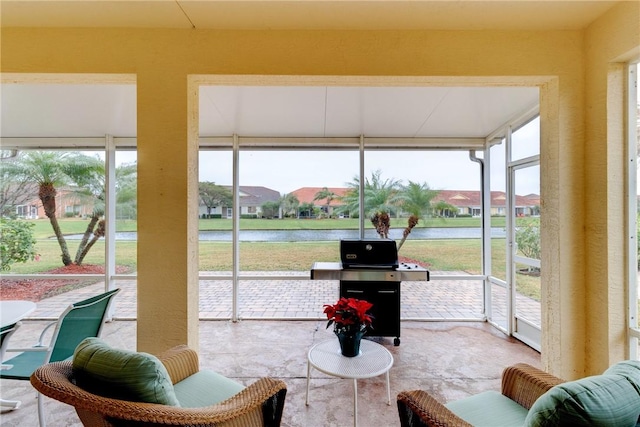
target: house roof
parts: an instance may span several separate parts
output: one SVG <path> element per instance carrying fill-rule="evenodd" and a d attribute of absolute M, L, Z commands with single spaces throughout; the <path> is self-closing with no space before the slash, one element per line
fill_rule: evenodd
<path fill-rule="evenodd" d="M 479 190 L 441 190 L 433 201 L 443 201 L 454 206 L 458 207 L 481 206 L 481 194 Z M 306 203 L 312 203 L 317 206 L 327 206 L 326 199 L 318 200 L 314 200 L 315 195 L 326 187 L 302 187 L 292 192 L 298 199 L 301 204 Z M 516 195 L 516 206 L 535 206 L 540 204 L 540 196 L 536 194 L 530 194 L 525 196 Z M 492 206 L 505 206 L 506 202 L 506 196 L 505 192 L 499 191 L 491 191 L 491 202 Z M 344 196 L 349 189 L 347 188 L 331 187 L 327 189 L 333 192 L 338 197 Z M 332 199 L 329 206 L 339 206 L 342 204 L 339 200 Z"/>
<path fill-rule="evenodd" d="M 441 190 L 434 199 L 436 201 L 443 201 L 454 206 L 458 207 L 481 206 L 481 194 L 479 190 Z M 525 196 L 516 195 L 516 206 L 535 206 L 540 204 L 540 196 L 535 194 L 530 194 Z M 506 206 L 506 193 L 502 191 L 491 191 L 491 206 Z"/>
<path fill-rule="evenodd" d="M 240 202 L 242 206 L 259 206 L 266 202 L 272 201 L 276 202 L 280 200 L 280 192 L 261 186 L 244 186 L 240 185 L 239 190 Z M 232 192 L 232 186 L 223 185 L 223 187 Z"/>
<path fill-rule="evenodd" d="M 301 204 L 308 203 L 312 203 L 319 206 L 327 206 L 327 199 L 313 200 L 318 192 L 322 191 L 326 188 L 330 191 L 336 194 L 337 197 L 343 197 L 347 192 L 349 188 L 329 187 L 303 187 L 289 193 L 295 195 Z M 329 206 L 338 206 L 342 205 L 341 201 L 334 199 L 332 199 L 329 204 Z"/>

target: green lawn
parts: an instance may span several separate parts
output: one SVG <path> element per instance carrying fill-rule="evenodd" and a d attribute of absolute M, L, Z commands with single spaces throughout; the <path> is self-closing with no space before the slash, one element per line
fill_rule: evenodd
<path fill-rule="evenodd" d="M 337 219 L 285 219 L 240 219 L 240 228 L 250 230 L 301 230 L 324 229 L 352 229 L 357 230 L 359 227 L 359 220 L 355 218 Z M 428 218 L 420 220 L 416 228 L 443 227 L 480 227 L 480 218 Z M 232 221 L 228 219 L 199 219 L 199 230 L 231 230 L 232 226 Z M 391 228 L 396 229 L 402 229 L 406 227 L 407 223 L 407 218 L 391 218 Z M 505 217 L 492 217 L 492 227 L 505 227 Z M 373 227 L 368 219 L 365 223 L 365 228 Z M 118 229 L 120 232 L 120 225 Z"/>
<path fill-rule="evenodd" d="M 315 261 L 339 261 L 339 247 L 337 242 L 241 242 L 240 247 L 240 269 L 244 271 L 308 271 Z M 398 254 L 428 264 L 431 271 L 460 271 L 472 274 L 481 274 L 481 241 L 477 239 L 413 240 L 409 237 Z M 45 272 L 62 266 L 60 259 L 60 249 L 56 240 L 51 238 L 53 233 L 48 220 L 36 220 L 34 231 L 37 241 L 38 260 L 13 266 L 9 273 L 26 274 Z M 293 219 L 275 220 L 242 219 L 240 227 L 246 229 L 358 229 L 357 219 L 297 220 Z M 199 245 L 199 271 L 232 271 L 232 246 L 230 242 L 201 241 Z M 136 270 L 137 246 L 135 241 L 117 241 L 116 246 L 116 263 L 131 272 Z M 492 239 L 493 274 L 498 278 L 505 279 L 505 239 Z M 518 275 L 518 290 L 537 299 L 540 294 L 539 278 L 525 275 Z M 431 219 L 421 226 L 436 226 L 467 227 L 480 225 L 478 218 L 458 218 L 445 220 Z M 88 222 L 79 219 L 65 219 L 59 221 L 64 234 L 81 234 Z M 86 264 L 104 265 L 104 240 L 100 239 L 92 248 L 85 260 Z M 233 221 L 222 219 L 200 219 L 200 230 L 229 230 Z M 118 231 L 135 231 L 137 225 L 135 221 L 118 221 Z M 73 257 L 78 244 L 78 240 L 68 240 L 69 250 Z M 504 218 L 493 218 L 497 226 L 504 225 Z M 405 226 L 392 220 L 392 228 Z"/>
<path fill-rule="evenodd" d="M 240 229 L 255 230 L 338 229 L 359 229 L 359 219 L 240 219 Z M 440 227 L 480 227 L 480 218 L 427 218 L 419 221 L 417 228 Z M 87 220 L 73 218 L 75 219 L 60 219 L 59 223 L 63 234 L 81 234 L 86 230 Z M 231 230 L 233 222 L 229 219 L 199 219 L 199 230 Z M 31 220 L 35 224 L 34 231 L 34 236 L 38 239 L 50 238 L 54 236 L 52 228 L 48 219 Z M 137 220 L 118 220 L 116 224 L 116 230 L 120 232 L 137 230 Z M 407 226 L 406 219 L 391 218 L 391 229 L 402 229 Z M 505 227 L 505 217 L 492 217 L 492 227 Z M 366 221 L 365 227 L 371 227 L 370 221 Z M 519 219 L 519 221 L 526 221 L 526 219 Z"/>
<path fill-rule="evenodd" d="M 339 261 L 339 246 L 337 242 L 241 242 L 240 247 L 240 261 L 242 270 L 255 271 L 308 271 L 314 261 Z M 408 240 L 401 249 L 400 255 L 428 263 L 432 270 L 457 270 L 478 274 L 480 270 L 480 241 L 476 239 L 453 239 L 451 240 Z M 200 271 L 228 271 L 232 269 L 232 242 L 221 242 L 201 241 L 199 247 Z M 40 239 L 36 246 L 39 256 L 39 260 L 13 266 L 11 272 L 24 274 L 37 273 L 60 267 L 60 249 L 55 239 Z M 135 271 L 137 246 L 135 241 L 118 241 L 116 245 L 116 264 L 125 265 Z M 84 259 L 86 264 L 104 264 L 104 240 L 99 240 Z M 69 249 L 73 255 L 77 247 L 77 241 L 68 241 Z"/>

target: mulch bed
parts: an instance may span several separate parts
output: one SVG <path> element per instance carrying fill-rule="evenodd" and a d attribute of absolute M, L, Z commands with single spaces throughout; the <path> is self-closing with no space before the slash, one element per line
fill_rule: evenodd
<path fill-rule="evenodd" d="M 80 280 L 62 279 L 30 279 L 18 280 L 0 279 L 0 300 L 27 300 L 35 302 L 66 292 L 96 283 L 97 279 L 85 279 Z M 43 274 L 104 274 L 104 266 L 87 264 L 88 265 L 73 265 L 60 267 L 49 271 L 43 272 Z M 423 267 L 428 268 L 430 264 L 403 256 L 399 256 L 399 261 L 402 263 L 416 264 Z M 122 266 L 118 266 L 115 271 L 120 274 L 127 273 L 129 268 Z"/>
<path fill-rule="evenodd" d="M 426 268 L 430 267 L 430 264 L 425 262 L 406 257 L 402 256 L 398 256 L 399 263 L 416 264 L 421 267 Z"/>
<path fill-rule="evenodd" d="M 35 302 L 75 289 L 90 285 L 102 280 L 100 279 L 89 279 L 85 278 L 77 280 L 67 279 L 35 279 L 13 280 L 2 278 L 0 281 L 0 300 L 27 300 Z M 41 274 L 104 274 L 104 266 L 87 264 L 88 265 L 77 265 L 73 264 L 44 272 Z M 128 269 L 124 267 L 117 266 L 116 273 L 126 273 Z"/>

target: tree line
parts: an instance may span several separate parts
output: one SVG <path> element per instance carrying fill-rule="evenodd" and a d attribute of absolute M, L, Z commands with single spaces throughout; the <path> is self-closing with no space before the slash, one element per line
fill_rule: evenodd
<path fill-rule="evenodd" d="M 384 212 L 392 216 L 397 217 L 414 215 L 418 217 L 424 217 L 434 215 L 440 215 L 446 212 L 457 212 L 457 207 L 442 201 L 433 201 L 440 191 L 431 188 L 426 182 L 420 183 L 409 181 L 406 185 L 400 180 L 383 178 L 381 170 L 373 171 L 370 177 L 366 177 L 363 184 L 364 194 L 364 215 L 369 219 L 377 213 Z M 347 188 L 346 192 L 340 196 L 325 186 L 314 195 L 313 201 L 320 205 L 311 202 L 301 203 L 295 195 L 291 193 L 284 195 L 279 202 L 268 202 L 262 205 L 263 212 L 282 212 L 282 217 L 294 217 L 309 216 L 322 217 L 337 216 L 359 217 L 360 195 L 360 178 L 356 175 L 352 181 L 346 184 Z"/>

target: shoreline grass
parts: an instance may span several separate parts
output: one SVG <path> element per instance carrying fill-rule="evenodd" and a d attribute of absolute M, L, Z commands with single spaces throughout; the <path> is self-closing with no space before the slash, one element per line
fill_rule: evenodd
<path fill-rule="evenodd" d="M 359 220 L 354 218 L 346 219 L 240 219 L 240 229 L 248 230 L 359 230 Z M 477 228 L 481 226 L 480 218 L 428 218 L 420 220 L 416 228 L 459 228 L 466 227 Z M 77 218 L 59 219 L 60 228 L 64 235 L 82 234 L 86 229 L 89 220 Z M 225 231 L 232 230 L 233 221 L 229 219 L 198 219 L 199 231 Z M 24 220 L 34 224 L 34 238 L 39 239 L 49 239 L 55 237 L 49 220 L 45 218 L 36 220 Z M 135 232 L 137 228 L 137 220 L 117 220 L 116 225 L 116 232 Z M 406 218 L 391 218 L 391 228 L 401 230 L 405 228 L 407 224 Z M 504 217 L 492 217 L 492 227 L 504 228 L 506 225 Z M 366 228 L 372 227 L 368 219 L 365 223 Z M 518 221 L 524 223 L 529 218 L 519 218 Z"/>

